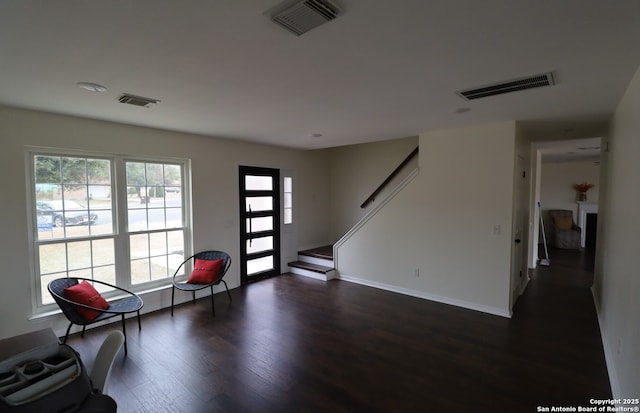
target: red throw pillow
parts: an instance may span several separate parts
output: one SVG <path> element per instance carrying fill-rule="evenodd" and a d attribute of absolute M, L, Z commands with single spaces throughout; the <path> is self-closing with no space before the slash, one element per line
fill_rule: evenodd
<path fill-rule="evenodd" d="M 223 259 L 207 260 L 195 259 L 194 269 L 186 283 L 199 284 L 207 284 L 215 282 L 219 277 L 222 267 Z"/>
<path fill-rule="evenodd" d="M 109 308 L 109 304 L 91 284 L 86 281 L 82 281 L 82 282 L 73 286 L 64 289 L 64 296 L 68 299 L 74 302 L 105 310 Z M 93 310 L 78 306 L 77 310 L 80 315 L 88 321 L 91 321 L 100 315 L 101 311 Z"/>

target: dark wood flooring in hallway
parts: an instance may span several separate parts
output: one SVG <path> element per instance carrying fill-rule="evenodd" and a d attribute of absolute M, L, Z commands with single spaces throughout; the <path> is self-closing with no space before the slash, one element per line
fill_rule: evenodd
<path fill-rule="evenodd" d="M 293 275 L 284 275 L 232 290 L 233 303 L 229 303 L 225 293 L 216 296 L 216 318 L 212 318 L 209 298 L 179 306 L 172 318 L 168 309 L 143 316 L 141 332 L 132 318 L 127 323 L 129 356 L 117 355 L 112 374 L 109 393 L 117 400 L 120 412 L 370 412 L 537 412 L 539 406 L 589 406 L 589 399 L 611 397 L 597 319 L 591 294 L 592 260 L 588 254 L 577 251 L 552 250 L 550 267 L 538 267 L 511 320 L 342 281 L 324 282 Z M 117 323 L 70 337 L 69 343 L 81 354 L 88 368 L 108 330 L 120 328 Z"/>

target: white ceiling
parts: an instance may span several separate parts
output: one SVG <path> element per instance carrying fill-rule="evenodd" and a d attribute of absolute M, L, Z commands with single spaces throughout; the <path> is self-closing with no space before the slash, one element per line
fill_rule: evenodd
<path fill-rule="evenodd" d="M 584 139 L 562 140 L 547 141 L 536 143 L 536 147 L 541 153 L 543 163 L 550 162 L 594 161 L 593 162 L 599 163 L 601 156 L 602 138 L 586 138 Z"/>
<path fill-rule="evenodd" d="M 0 5 L 0 104 L 179 131 L 300 148 L 318 148 L 413 136 L 425 131 L 501 120 L 522 120 L 526 129 L 542 140 L 600 137 L 606 130 L 606 123 L 640 63 L 640 2 L 636 0 L 438 0 L 335 0 L 346 12 L 335 20 L 297 37 L 271 22 L 265 13 L 281 2 L 277 0 L 55 0 L 1 0 Z M 466 102 L 455 91 L 549 71 L 553 72 L 558 85 Z M 123 92 L 161 100 L 154 108 L 139 108 L 117 102 Z M 100 83 L 109 89 L 104 93 L 86 92 L 75 85 L 82 81 Z M 458 108 L 470 108 L 469 112 L 456 114 Z"/>

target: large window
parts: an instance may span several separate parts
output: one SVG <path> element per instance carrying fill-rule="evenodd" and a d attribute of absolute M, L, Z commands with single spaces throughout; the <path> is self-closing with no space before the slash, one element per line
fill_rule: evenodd
<path fill-rule="evenodd" d="M 126 162 L 127 198 L 127 212 L 130 256 L 131 284 L 135 285 L 156 280 L 163 280 L 172 275 L 176 268 L 183 262 L 185 230 L 183 223 L 182 171 L 180 165 L 154 162 Z"/>
<path fill-rule="evenodd" d="M 33 175 L 32 209 L 34 220 L 34 264 L 37 289 L 36 304 L 41 309 L 54 302 L 45 288 L 50 280 L 62 277 L 80 277 L 94 279 L 136 290 L 169 283 L 170 278 L 185 256 L 190 232 L 186 223 L 190 222 L 184 196 L 186 161 L 142 160 L 129 160 L 116 157 L 105 157 L 34 152 L 29 154 Z"/>

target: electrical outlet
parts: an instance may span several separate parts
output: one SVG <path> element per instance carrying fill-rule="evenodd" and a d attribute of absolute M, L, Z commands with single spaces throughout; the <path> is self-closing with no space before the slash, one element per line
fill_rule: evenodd
<path fill-rule="evenodd" d="M 414 277 L 418 278 L 420 276 L 420 272 L 419 268 L 415 267 L 413 270 Z"/>

